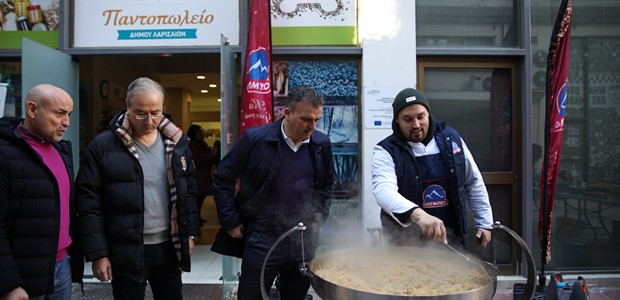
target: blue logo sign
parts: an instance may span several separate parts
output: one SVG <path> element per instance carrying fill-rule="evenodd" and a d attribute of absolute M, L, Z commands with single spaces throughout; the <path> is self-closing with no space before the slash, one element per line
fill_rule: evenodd
<path fill-rule="evenodd" d="M 259 48 L 254 50 L 250 53 L 248 58 L 249 62 L 249 66 L 248 73 L 250 80 L 255 80 L 260 81 L 267 80 L 269 75 L 269 64 L 268 55 L 267 51 L 263 48 Z"/>
<path fill-rule="evenodd" d="M 444 189 L 438 185 L 432 185 L 427 187 L 423 194 L 423 208 L 434 208 L 447 206 L 448 202 L 446 198 L 446 194 Z"/>
<path fill-rule="evenodd" d="M 556 101 L 556 106 L 558 111 L 558 115 L 563 118 L 565 114 L 566 105 L 567 101 L 567 82 L 565 82 L 563 86 L 561 88 L 558 94 Z"/>

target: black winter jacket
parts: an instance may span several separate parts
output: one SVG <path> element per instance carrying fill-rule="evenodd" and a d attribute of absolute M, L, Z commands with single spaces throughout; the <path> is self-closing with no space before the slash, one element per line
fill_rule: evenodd
<path fill-rule="evenodd" d="M 114 273 L 122 273 L 137 279 L 143 279 L 143 231 L 144 223 L 143 172 L 140 163 L 129 151 L 120 138 L 114 131 L 120 126 L 125 112 L 123 111 L 110 121 L 110 130 L 103 132 L 96 136 L 84 153 L 76 181 L 77 208 L 79 215 L 80 235 L 86 261 L 92 261 L 105 257 L 109 258 Z M 195 167 L 191 159 L 191 152 L 188 147 L 189 139 L 184 134 L 174 147 L 171 161 L 177 195 L 177 219 L 178 233 L 181 244 L 181 254 L 180 267 L 185 271 L 190 271 L 189 236 L 200 236 L 199 218 L 196 203 L 196 183 L 194 177 Z M 162 138 L 167 139 L 163 133 Z"/>
<path fill-rule="evenodd" d="M 22 118 L 0 118 L 0 296 L 20 286 L 31 296 L 51 294 L 54 290 L 54 274 L 59 234 L 60 218 L 59 190 L 54 176 L 44 163 L 41 158 L 19 134 L 15 129 L 23 120 Z M 71 260 L 73 282 L 82 282 L 84 263 L 75 231 L 77 222 L 74 207 L 74 195 L 72 191 L 70 200 L 72 245 L 68 249 Z M 60 154 L 66 166 L 70 179 L 74 177 L 71 147 L 70 141 L 61 141 L 53 144 Z"/>
<path fill-rule="evenodd" d="M 233 148 L 222 160 L 219 164 L 214 178 L 215 200 L 218 211 L 218 216 L 221 227 L 210 250 L 225 255 L 241 257 L 244 245 L 242 240 L 232 238 L 225 232 L 242 224 L 247 228 L 257 208 L 264 204 L 267 193 L 280 168 L 280 147 L 282 119 L 273 123 L 248 129 L 244 134 L 235 144 Z M 332 152 L 332 146 L 329 138 L 319 131 L 314 131 L 311 136 L 309 145 L 312 156 L 312 162 L 315 173 L 315 186 L 312 196 L 315 209 L 312 213 L 316 231 L 326 220 L 329 214 L 333 195 L 335 173 Z M 240 180 L 240 191 L 236 191 L 237 178 Z"/>

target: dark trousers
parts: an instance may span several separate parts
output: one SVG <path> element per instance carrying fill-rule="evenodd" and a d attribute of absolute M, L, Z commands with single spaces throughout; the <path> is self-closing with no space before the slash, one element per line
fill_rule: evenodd
<path fill-rule="evenodd" d="M 196 201 L 199 217 L 206 197 L 208 195 L 200 195 L 196 196 Z M 201 218 L 202 220 L 202 217 Z"/>
<path fill-rule="evenodd" d="M 301 248 L 299 242 L 299 235 L 294 233 L 280 243 L 271 254 L 265 268 L 264 279 L 265 289 L 268 294 L 277 275 L 279 274 L 279 287 L 280 299 L 285 300 L 303 300 L 310 286 L 310 278 L 302 275 L 299 269 L 302 261 L 301 256 Z M 238 300 L 253 300 L 262 299 L 260 287 L 260 276 L 263 263 L 267 253 L 279 236 L 277 233 L 269 232 L 250 232 L 246 234 L 246 244 L 243 255 L 238 292 Z"/>
<path fill-rule="evenodd" d="M 112 284 L 114 299 L 119 300 L 129 300 L 144 299 L 147 280 L 150 285 L 154 299 L 169 300 L 182 299 L 182 289 L 181 272 L 172 240 L 158 244 L 144 246 L 144 259 L 143 263 L 144 271 L 144 276 L 142 280 L 136 280 L 135 276 L 129 276 L 122 273 L 114 272 L 114 266 L 112 266 L 113 274 Z"/>

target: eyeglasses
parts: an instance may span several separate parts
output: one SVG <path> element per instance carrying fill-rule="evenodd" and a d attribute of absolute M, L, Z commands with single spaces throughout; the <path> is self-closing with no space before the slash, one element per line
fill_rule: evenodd
<path fill-rule="evenodd" d="M 139 120 L 144 120 L 148 118 L 146 117 L 150 117 L 152 119 L 158 119 L 162 117 L 164 115 L 161 113 L 154 113 L 152 114 L 135 114 L 135 118 Z"/>

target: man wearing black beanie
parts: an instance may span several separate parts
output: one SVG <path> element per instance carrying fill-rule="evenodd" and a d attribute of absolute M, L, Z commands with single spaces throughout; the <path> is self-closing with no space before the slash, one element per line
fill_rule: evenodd
<path fill-rule="evenodd" d="M 390 245 L 399 246 L 419 245 L 429 238 L 435 239 L 461 249 L 465 248 L 465 236 L 467 227 L 466 202 L 471 207 L 477 231 L 475 236 L 481 246 L 486 247 L 491 239 L 493 220 L 489 197 L 480 172 L 469 150 L 457 131 L 434 118 L 430 111 L 429 101 L 423 93 L 413 88 L 405 88 L 397 94 L 392 105 L 394 116 L 392 123 L 393 133 L 376 145 L 373 152 L 372 175 L 373 193 L 381 209 L 381 222 L 386 239 Z"/>

